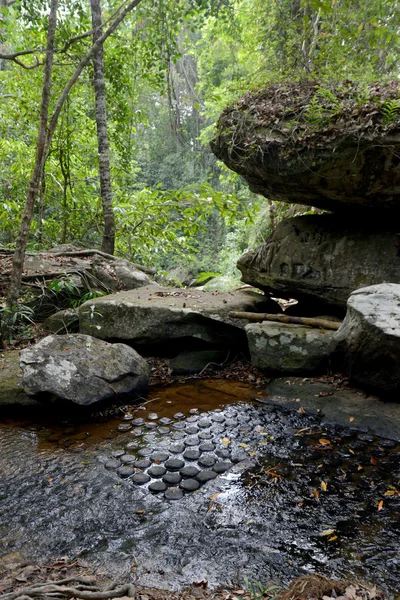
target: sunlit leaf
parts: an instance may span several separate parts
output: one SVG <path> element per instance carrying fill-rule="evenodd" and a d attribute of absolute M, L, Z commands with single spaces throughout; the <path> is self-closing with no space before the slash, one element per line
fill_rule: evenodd
<path fill-rule="evenodd" d="M 321 481 L 321 488 L 323 491 L 327 491 L 327 485 L 325 481 Z"/>
<path fill-rule="evenodd" d="M 384 502 L 385 501 L 381 500 L 378 505 L 378 511 L 381 511 L 383 508 Z"/>
<path fill-rule="evenodd" d="M 318 534 L 319 536 L 320 537 L 324 537 L 333 536 L 331 535 L 335 533 L 335 530 L 333 529 L 328 529 L 324 530 Z"/>

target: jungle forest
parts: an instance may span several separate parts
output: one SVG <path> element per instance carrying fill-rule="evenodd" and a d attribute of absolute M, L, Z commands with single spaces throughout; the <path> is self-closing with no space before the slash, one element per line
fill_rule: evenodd
<path fill-rule="evenodd" d="M 141 600 L 399 600 L 400 406 L 400 5 L 398 0 L 0 0 L 0 600 L 104 600 L 133 597 Z"/>

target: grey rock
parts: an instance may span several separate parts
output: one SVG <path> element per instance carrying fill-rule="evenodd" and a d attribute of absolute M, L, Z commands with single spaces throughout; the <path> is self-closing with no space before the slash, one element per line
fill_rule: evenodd
<path fill-rule="evenodd" d="M 176 459 L 173 458 L 169 459 L 165 462 L 165 467 L 170 471 L 178 471 L 182 468 L 184 467 L 184 461 L 180 459 Z"/>
<path fill-rule="evenodd" d="M 182 489 L 188 492 L 192 492 L 200 488 L 200 482 L 195 479 L 190 478 L 182 481 L 181 480 L 180 486 Z"/>
<path fill-rule="evenodd" d="M 314 301 L 322 306 L 335 307 L 344 310 L 350 294 L 356 289 L 388 281 L 400 284 L 400 273 L 396 242 L 396 232 L 388 226 L 382 227 L 378 223 L 373 227 L 366 228 L 361 226 L 359 220 L 345 220 L 335 215 L 324 215 L 299 216 L 282 221 L 260 247 L 245 254 L 239 259 L 238 264 L 244 282 L 285 297 L 291 297 L 301 300 Z"/>
<path fill-rule="evenodd" d="M 156 493 L 165 492 L 163 491 L 167 490 L 167 486 L 164 482 L 160 481 L 155 481 L 151 483 L 148 488 L 151 492 Z"/>
<path fill-rule="evenodd" d="M 183 478 L 192 478 L 196 476 L 199 472 L 199 468 L 198 470 L 195 466 L 186 466 L 180 470 L 180 473 Z"/>
<path fill-rule="evenodd" d="M 149 482 L 151 478 L 150 477 L 150 476 L 145 473 L 141 472 L 132 475 L 131 480 L 135 483 L 139 485 L 142 485 Z"/>
<path fill-rule="evenodd" d="M 160 452 L 155 452 L 151 455 L 151 459 L 155 462 L 162 462 L 166 461 L 169 457 L 169 455 L 168 453 Z"/>
<path fill-rule="evenodd" d="M 253 323 L 246 326 L 248 341 L 252 364 L 262 370 L 281 373 L 301 373 L 308 374 L 320 371 L 327 365 L 328 358 L 334 349 L 334 331 L 325 329 L 282 323 L 265 322 L 259 323 Z"/>
<path fill-rule="evenodd" d="M 77 309 L 68 308 L 64 310 L 59 311 L 47 318 L 41 325 L 41 329 L 47 332 L 58 334 L 73 333 L 78 331 L 79 321 L 79 315 Z"/>
<path fill-rule="evenodd" d="M 228 351 L 212 350 L 199 350 L 197 351 L 191 351 L 185 352 L 169 360 L 169 365 L 172 370 L 172 373 L 176 375 L 182 375 L 199 373 L 201 371 L 210 363 L 223 363 L 226 359 L 228 355 Z"/>
<path fill-rule="evenodd" d="M 217 477 L 217 473 L 215 471 L 207 470 L 202 470 L 196 475 L 196 479 L 201 483 L 204 483 L 213 479 Z"/>
<path fill-rule="evenodd" d="M 105 468 L 111 470 L 120 468 L 122 465 L 121 461 L 116 459 L 110 459 L 104 464 Z"/>
<path fill-rule="evenodd" d="M 345 358 L 344 364 L 352 381 L 373 390 L 375 393 L 388 395 L 392 401 L 398 401 L 400 389 L 400 285 L 393 283 L 386 283 L 359 289 L 352 293 L 347 304 L 347 313 L 342 325 L 335 335 L 335 339 L 338 344 L 338 352 L 343 354 Z"/>
<path fill-rule="evenodd" d="M 196 449 L 189 449 L 184 451 L 183 457 L 187 460 L 197 460 L 200 456 L 200 451 Z"/>
<path fill-rule="evenodd" d="M 19 355 L 19 351 L 3 351 L 0 355 L 0 409 L 5 408 L 9 410 L 13 408 L 19 409 L 23 407 L 37 408 L 39 409 L 43 408 L 43 404 L 39 402 L 25 392 L 22 387 L 22 372 L 20 366 Z"/>
<path fill-rule="evenodd" d="M 146 346 L 152 348 L 161 344 L 171 345 L 174 340 L 178 342 L 183 338 L 215 344 L 221 347 L 242 344 L 244 339 L 244 323 L 239 319 L 232 319 L 229 315 L 230 311 L 250 310 L 254 312 L 279 311 L 276 303 L 259 294 L 242 291 L 221 294 L 209 293 L 198 290 L 185 291 L 173 288 L 161 288 L 154 286 L 147 286 L 134 291 L 123 292 L 91 300 L 85 303 L 79 308 L 80 324 L 80 331 L 105 340 L 110 339 L 128 340 L 136 346 Z"/>
<path fill-rule="evenodd" d="M 152 467 L 148 469 L 147 473 L 153 478 L 157 478 L 161 477 L 166 474 L 166 470 L 164 467 L 160 466 L 152 466 Z"/>
<path fill-rule="evenodd" d="M 126 478 L 130 476 L 135 472 L 134 467 L 130 466 L 123 466 L 117 469 L 117 474 L 122 478 Z"/>
<path fill-rule="evenodd" d="M 164 497 L 169 500 L 178 500 L 182 498 L 183 496 L 183 491 L 180 489 L 175 487 L 171 487 L 165 491 Z"/>
<path fill-rule="evenodd" d="M 181 475 L 177 472 L 168 472 L 163 476 L 162 480 L 169 485 L 174 485 L 179 484 L 182 478 Z"/>
<path fill-rule="evenodd" d="M 23 387 L 28 394 L 35 395 L 45 394 L 47 398 L 71 402 L 80 405 L 87 406 L 100 401 L 110 401 L 127 394 L 142 395 L 146 392 L 148 383 L 148 364 L 135 350 L 123 344 L 111 344 L 80 334 L 68 334 L 64 336 L 50 335 L 33 346 L 22 350 L 20 354 L 20 363 L 23 373 Z"/>
<path fill-rule="evenodd" d="M 203 467 L 207 467 L 208 468 L 213 466 L 216 462 L 215 456 L 207 454 L 202 456 L 201 456 L 198 461 L 198 464 Z"/>
<path fill-rule="evenodd" d="M 147 468 L 151 465 L 151 461 L 149 459 L 143 458 L 145 459 L 139 459 L 134 462 L 134 467 L 140 469 L 145 469 Z"/>

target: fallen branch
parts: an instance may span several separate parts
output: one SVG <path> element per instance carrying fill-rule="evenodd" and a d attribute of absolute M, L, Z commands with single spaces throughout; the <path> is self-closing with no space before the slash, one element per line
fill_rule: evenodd
<path fill-rule="evenodd" d="M 329 329 L 334 330 L 338 330 L 342 322 L 336 322 L 325 319 L 300 317 L 263 313 L 237 312 L 234 311 L 229 313 L 229 316 L 233 318 L 244 319 L 254 322 L 260 322 L 265 321 L 304 325 L 312 327 Z"/>

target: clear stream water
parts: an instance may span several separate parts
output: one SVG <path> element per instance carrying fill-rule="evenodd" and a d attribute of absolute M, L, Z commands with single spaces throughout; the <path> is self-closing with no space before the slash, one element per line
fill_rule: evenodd
<path fill-rule="evenodd" d="M 252 401 L 260 392 L 241 382 L 195 381 L 152 390 L 151 401 L 118 418 L 63 422 L 51 415 L 0 420 L 0 559 L 16 551 L 31 561 L 46 561 L 60 556 L 79 557 L 111 574 L 161 588 L 178 589 L 193 582 L 207 580 L 209 585 L 242 584 L 244 576 L 263 582 L 288 583 L 294 576 L 314 572 L 334 577 L 357 577 L 376 582 L 392 596 L 400 590 L 399 444 L 343 428 L 321 428 L 316 417 L 287 412 Z M 129 430 L 119 431 L 121 424 Z"/>

